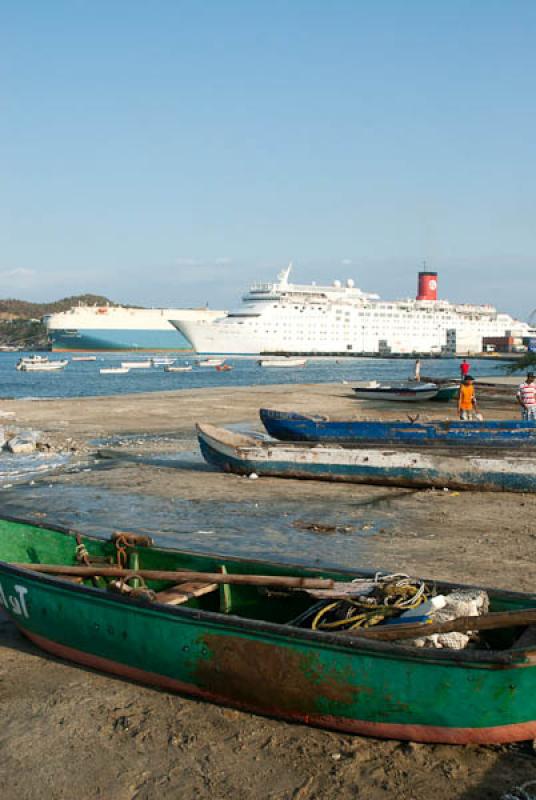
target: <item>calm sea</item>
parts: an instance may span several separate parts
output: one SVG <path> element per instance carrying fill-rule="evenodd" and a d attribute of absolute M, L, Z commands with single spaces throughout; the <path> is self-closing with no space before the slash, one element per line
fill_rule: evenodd
<path fill-rule="evenodd" d="M 412 376 L 414 365 L 413 360 L 362 358 L 334 359 L 324 358 L 310 359 L 304 368 L 261 368 L 255 358 L 230 358 L 225 360 L 233 369 L 227 372 L 219 372 L 212 368 L 195 366 L 195 358 L 183 356 L 177 358 L 176 365 L 188 363 L 194 365 L 191 372 L 179 373 L 167 373 L 162 366 L 148 369 L 134 369 L 124 375 L 100 375 L 99 368 L 117 366 L 124 360 L 143 360 L 141 356 L 134 354 L 98 354 L 95 362 L 78 362 L 63 354 L 50 354 L 51 359 L 69 358 L 69 363 L 64 370 L 56 372 L 19 372 L 14 368 L 22 353 L 0 353 L 0 398 L 30 399 L 99 396 L 129 393 L 152 392 L 222 386 L 226 387 L 277 384 L 319 383 L 348 381 L 404 379 Z M 440 377 L 459 377 L 459 361 L 455 359 L 430 359 L 422 361 L 421 372 L 423 376 Z M 476 377 L 506 374 L 505 362 L 471 359 L 471 372 Z"/>

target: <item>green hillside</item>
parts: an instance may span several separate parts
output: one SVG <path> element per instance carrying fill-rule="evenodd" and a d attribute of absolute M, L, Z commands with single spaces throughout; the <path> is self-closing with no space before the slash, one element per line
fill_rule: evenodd
<path fill-rule="evenodd" d="M 16 299 L 6 299 L 0 300 L 0 315 L 10 314 L 20 319 L 40 319 L 43 315 L 65 311 L 75 305 L 81 304 L 90 305 L 118 305 L 102 296 L 90 294 L 81 295 L 69 297 L 48 303 L 34 303 Z"/>

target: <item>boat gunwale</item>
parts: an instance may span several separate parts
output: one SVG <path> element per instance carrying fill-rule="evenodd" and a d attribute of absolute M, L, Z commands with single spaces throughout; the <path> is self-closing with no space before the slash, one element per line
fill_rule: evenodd
<path fill-rule="evenodd" d="M 389 657 L 400 658 L 408 661 L 447 662 L 454 666 L 495 669 L 512 669 L 532 667 L 528 654 L 536 651 L 536 645 L 522 648 L 513 647 L 506 650 L 461 650 L 431 649 L 371 639 L 341 632 L 336 634 L 296 627 L 286 623 L 276 623 L 194 608 L 169 606 L 165 604 L 106 592 L 102 589 L 73 583 L 51 575 L 16 566 L 0 559 L 0 571 L 18 575 L 68 592 L 88 594 L 109 602 L 123 604 L 129 607 L 135 606 L 139 610 L 157 611 L 168 616 L 208 623 L 223 628 L 235 628 L 254 635 L 266 633 L 276 635 L 282 639 L 303 640 L 320 646 L 325 645 L 347 651 L 370 652 Z M 200 553 L 172 548 L 154 548 L 161 551 L 251 564 L 272 566 L 287 569 L 304 569 L 322 574 L 319 568 L 209 553 Z M 41 528 L 72 537 L 80 533 L 84 538 L 102 543 L 110 541 L 74 530 L 68 526 L 52 525 L 15 516 L 1 514 L 0 520 Z M 484 589 L 491 596 L 499 596 L 512 600 L 526 598 L 528 593 L 424 579 L 428 583 L 438 585 L 442 588 Z M 357 573 L 330 567 L 328 571 L 355 577 Z M 379 570 L 359 570 L 359 576 L 374 576 Z M 8 617 L 19 628 L 17 620 L 7 611 Z M 531 596 L 536 600 L 536 593 Z"/>

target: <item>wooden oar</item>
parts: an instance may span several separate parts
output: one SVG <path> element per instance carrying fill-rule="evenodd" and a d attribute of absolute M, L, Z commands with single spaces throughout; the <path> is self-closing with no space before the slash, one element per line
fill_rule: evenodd
<path fill-rule="evenodd" d="M 377 640 L 390 641 L 422 637 L 437 633 L 463 632 L 489 630 L 536 624 L 536 608 L 505 612 L 493 612 L 479 616 L 466 616 L 443 622 L 419 624 L 405 624 L 401 623 L 367 628 L 361 628 L 344 632 L 347 634 Z"/>
<path fill-rule="evenodd" d="M 272 586 L 303 589 L 329 589 L 335 587 L 336 583 L 333 579 L 311 578 L 288 576 L 231 574 L 199 572 L 187 570 L 177 571 L 151 570 L 134 570 L 108 566 L 75 566 L 44 564 L 35 564 L 15 563 L 15 567 L 58 576 L 100 577 L 127 578 L 137 576 L 147 580 L 170 581 L 177 583 L 181 581 L 202 581 L 221 584 Z"/>

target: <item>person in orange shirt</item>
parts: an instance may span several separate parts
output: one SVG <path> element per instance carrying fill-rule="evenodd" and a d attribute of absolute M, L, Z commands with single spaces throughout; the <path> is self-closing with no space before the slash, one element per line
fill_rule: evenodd
<path fill-rule="evenodd" d="M 458 398 L 458 411 L 461 420 L 470 420 L 477 419 L 478 409 L 476 400 L 473 377 L 469 375 L 466 375 L 460 387 Z"/>

